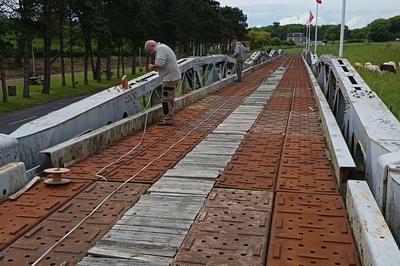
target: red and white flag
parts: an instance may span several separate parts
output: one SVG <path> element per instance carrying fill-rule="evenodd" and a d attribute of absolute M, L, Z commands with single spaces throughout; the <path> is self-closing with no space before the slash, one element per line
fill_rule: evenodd
<path fill-rule="evenodd" d="M 309 13 L 309 18 L 308 22 L 309 24 L 313 21 L 314 17 L 311 11 Z"/>
<path fill-rule="evenodd" d="M 322 0 L 316 0 L 316 1 L 318 4 L 322 4 Z"/>

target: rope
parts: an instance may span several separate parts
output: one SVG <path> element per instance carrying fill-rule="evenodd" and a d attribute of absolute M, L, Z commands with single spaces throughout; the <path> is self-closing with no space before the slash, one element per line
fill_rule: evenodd
<path fill-rule="evenodd" d="M 49 248 L 46 252 L 33 263 L 32 266 L 36 265 L 48 255 L 56 246 L 62 242 L 76 230 L 97 211 L 102 205 L 120 189 L 134 178 L 140 174 L 152 164 L 164 156 L 166 153 L 179 144 L 187 137 L 196 130 L 205 122 L 212 116 L 216 113 L 226 104 L 236 97 L 253 90 L 259 85 L 256 85 L 245 91 L 236 94 L 230 97 L 220 106 L 206 118 L 194 128 L 191 130 L 184 136 L 156 158 L 151 161 L 138 172 L 129 178 L 119 186 L 115 189 L 105 198 L 85 217 L 74 227 L 66 234 Z M 142 142 L 146 131 L 147 123 L 147 113 L 146 115 L 145 125 L 141 140 L 132 150 L 120 157 L 117 161 L 124 157 L 138 147 Z M 107 166 L 100 170 L 98 173 L 107 167 Z M 108 166 L 114 164 L 114 162 L 108 165 Z M 100 176 L 102 178 L 106 177 Z"/>

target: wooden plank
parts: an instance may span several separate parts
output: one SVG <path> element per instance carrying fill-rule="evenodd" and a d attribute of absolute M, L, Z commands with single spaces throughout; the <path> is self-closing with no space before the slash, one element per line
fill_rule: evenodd
<path fill-rule="evenodd" d="M 164 218 L 159 218 L 155 219 L 152 217 L 130 216 L 123 216 L 117 223 L 117 225 L 137 226 L 163 228 L 167 228 L 181 230 L 187 230 L 191 227 L 192 221 L 182 220 L 175 220 Z"/>
<path fill-rule="evenodd" d="M 242 136 L 233 135 L 223 134 L 217 134 L 211 133 L 206 136 L 205 140 L 211 140 L 228 141 L 242 141 L 244 137 Z"/>
<path fill-rule="evenodd" d="M 201 159 L 205 159 L 217 161 L 229 160 L 230 161 L 232 157 L 231 155 L 221 155 L 215 154 L 217 155 L 198 154 L 192 154 L 188 153 L 184 158 L 185 159 L 196 160 Z"/>
<path fill-rule="evenodd" d="M 231 141 L 225 141 L 209 140 L 205 140 L 201 142 L 196 146 L 202 145 L 214 147 L 236 147 L 240 145 L 241 141 L 235 141 L 229 140 Z"/>
<path fill-rule="evenodd" d="M 116 258 L 94 257 L 86 257 L 82 259 L 83 260 L 76 265 L 80 266 L 102 266 L 106 265 L 119 266 L 131 266 L 135 265 L 140 266 L 169 266 L 172 261 L 172 259 L 166 259 L 161 257 L 159 258 L 142 257 L 142 259 L 124 259 Z"/>
<path fill-rule="evenodd" d="M 164 245 L 136 243 L 135 244 L 131 243 L 118 242 L 106 240 L 99 240 L 94 247 L 89 250 L 88 254 L 100 256 L 114 257 L 117 258 L 138 259 L 142 257 L 142 255 L 169 257 L 174 258 L 177 248 Z"/>
<path fill-rule="evenodd" d="M 192 155 L 196 155 L 200 154 L 207 155 L 228 155 L 232 156 L 235 153 L 236 149 L 236 148 L 227 149 L 219 148 L 210 149 L 206 147 L 196 147 L 188 154 Z M 235 130 L 235 132 L 240 132 L 237 130 Z"/>
<path fill-rule="evenodd" d="M 160 192 L 154 191 L 149 194 L 151 195 L 155 195 L 160 196 L 165 195 L 179 197 L 179 198 L 183 196 L 187 198 L 193 198 L 204 199 L 205 201 L 205 197 L 208 195 L 192 194 L 184 194 L 180 193 L 166 192 Z"/>
<path fill-rule="evenodd" d="M 168 204 L 175 202 L 184 203 L 190 205 L 198 205 L 196 204 L 202 205 L 204 202 L 204 198 L 198 197 L 177 196 L 172 196 L 164 194 L 162 195 L 156 195 L 152 194 L 148 194 L 140 196 L 140 202 L 144 202 L 145 204 L 147 201 L 158 202 L 165 202 Z"/>
<path fill-rule="evenodd" d="M 190 178 L 197 179 L 216 179 L 221 173 L 220 171 L 214 170 L 200 170 L 195 168 L 189 167 L 185 168 L 181 167 L 183 168 L 176 168 L 168 170 L 164 175 L 166 177 Z"/>
<path fill-rule="evenodd" d="M 212 188 L 215 182 L 210 180 L 200 179 L 175 178 L 175 177 L 163 177 L 151 186 L 148 192 L 175 193 L 197 195 L 207 195 Z"/>
<path fill-rule="evenodd" d="M 121 230 L 110 230 L 101 240 L 108 240 L 121 242 L 126 243 L 132 243 L 154 244 L 160 245 L 161 244 L 173 247 L 179 248 L 182 242 L 185 237 L 185 235 L 166 234 L 146 232 L 121 231 Z"/>
<path fill-rule="evenodd" d="M 181 160 L 178 165 L 175 166 L 174 169 L 186 169 L 190 168 L 200 170 L 211 170 L 221 172 L 223 172 L 224 168 L 226 167 L 227 163 L 221 164 L 223 163 L 217 164 L 216 162 L 212 162 L 210 159 L 208 162 L 204 162 L 200 163 L 196 161 L 192 160 Z"/>
<path fill-rule="evenodd" d="M 177 203 L 179 202 L 174 203 L 170 202 L 152 202 L 148 201 L 150 202 L 139 203 L 135 204 L 135 206 L 134 206 L 136 209 L 141 208 L 147 208 L 147 209 L 151 208 L 152 210 L 167 209 L 171 211 L 180 210 L 196 210 L 204 204 L 200 203 L 195 203 L 191 204 L 187 202 Z"/>
<path fill-rule="evenodd" d="M 198 211 L 190 210 L 185 211 L 171 210 L 166 209 L 164 210 L 158 210 L 146 208 L 132 208 L 126 212 L 124 216 L 136 216 L 147 217 L 162 218 L 169 219 L 188 220 L 193 221 L 197 215 L 197 214 L 200 209 L 200 207 Z"/>
<path fill-rule="evenodd" d="M 161 227 L 147 226 L 143 225 L 143 226 L 123 225 L 117 223 L 117 224 L 112 227 L 112 230 L 117 231 L 124 231 L 141 232 L 158 233 L 176 235 L 185 235 L 188 231 L 188 229 L 181 229 L 165 228 Z"/>
<path fill-rule="evenodd" d="M 25 192 L 31 188 L 39 179 L 40 181 L 40 176 L 35 176 L 32 180 L 21 189 L 15 193 L 9 196 L 10 201 L 11 200 L 15 200 Z"/>
<path fill-rule="evenodd" d="M 162 178 L 158 180 L 155 184 L 167 184 L 176 185 L 191 186 L 202 187 L 207 188 L 214 185 L 214 181 L 206 180 L 200 180 L 186 179 L 170 177 L 162 177 Z"/>
<path fill-rule="evenodd" d="M 209 172 L 212 171 L 222 172 L 225 167 L 226 166 L 215 166 L 209 165 L 205 166 L 203 165 L 199 165 L 194 162 L 190 163 L 188 163 L 184 161 L 180 161 L 173 169 L 169 169 L 171 170 L 190 171 L 194 170 L 201 171 Z"/>

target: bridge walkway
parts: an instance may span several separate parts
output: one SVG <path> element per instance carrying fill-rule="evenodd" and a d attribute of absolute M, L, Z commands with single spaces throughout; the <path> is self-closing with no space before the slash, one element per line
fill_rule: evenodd
<path fill-rule="evenodd" d="M 71 171 L 67 176 L 73 181 L 64 188 L 48 188 L 41 182 L 15 201 L 6 201 L 0 204 L 0 213 L 5 219 L 0 228 L 0 264 L 29 265 L 75 265 L 170 265 L 360 265 L 342 199 L 338 192 L 327 152 L 314 97 L 305 67 L 300 56 L 283 56 L 247 76 L 242 83 L 234 83 L 201 101 L 177 113 L 177 124 L 170 127 L 150 125 L 144 134 L 139 132 L 71 166 Z M 95 175 L 99 171 L 108 181 L 99 181 Z"/>

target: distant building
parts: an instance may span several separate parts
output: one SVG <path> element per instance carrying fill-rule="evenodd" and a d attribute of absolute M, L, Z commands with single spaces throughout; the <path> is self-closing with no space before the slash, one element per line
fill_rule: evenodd
<path fill-rule="evenodd" d="M 295 45 L 304 45 L 305 41 L 306 43 L 306 38 L 304 33 L 288 33 L 287 37 L 287 41 L 292 40 L 297 44 Z"/>

